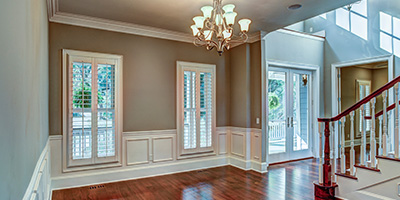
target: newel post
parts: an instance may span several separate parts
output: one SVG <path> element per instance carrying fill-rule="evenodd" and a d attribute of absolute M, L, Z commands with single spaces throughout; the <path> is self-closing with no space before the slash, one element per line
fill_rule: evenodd
<path fill-rule="evenodd" d="M 335 195 L 335 187 L 337 187 L 337 183 L 332 183 L 331 178 L 332 180 L 332 175 L 330 159 L 330 122 L 328 121 L 324 121 L 325 125 L 324 136 L 324 152 L 323 150 L 324 155 L 323 172 L 322 176 L 323 176 L 322 180 L 323 179 L 322 183 L 320 183 L 314 182 L 315 188 L 314 192 L 315 198 L 316 200 L 329 199 L 334 199 Z"/>
<path fill-rule="evenodd" d="M 331 184 L 331 173 L 330 154 L 330 135 L 329 122 L 325 122 L 325 129 L 324 133 L 325 139 L 324 151 L 324 155 L 323 174 L 323 185 L 326 186 L 330 186 Z"/>

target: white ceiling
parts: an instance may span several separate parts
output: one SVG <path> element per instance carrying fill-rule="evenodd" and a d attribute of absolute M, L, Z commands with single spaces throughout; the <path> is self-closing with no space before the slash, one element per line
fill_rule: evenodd
<path fill-rule="evenodd" d="M 189 27 L 193 23 L 191 19 L 195 16 L 202 14 L 200 8 L 205 5 L 212 5 L 212 0 L 58 0 L 59 11 L 67 13 L 76 14 L 130 23 L 149 26 L 187 33 L 191 31 Z M 250 18 L 253 22 L 250 27 L 250 33 L 261 30 L 269 32 L 283 27 L 312 17 L 350 3 L 357 0 L 224 0 L 222 4 L 232 3 L 236 5 L 237 19 L 244 18 Z M 290 10 L 286 8 L 293 4 L 301 4 L 302 8 L 295 10 Z"/>

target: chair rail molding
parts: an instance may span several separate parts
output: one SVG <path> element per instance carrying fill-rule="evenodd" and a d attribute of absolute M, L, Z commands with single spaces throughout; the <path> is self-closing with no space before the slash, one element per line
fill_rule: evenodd
<path fill-rule="evenodd" d="M 52 22 L 83 27 L 91 28 L 110 31 L 131 34 L 136 35 L 156 38 L 169 40 L 188 43 L 193 43 L 193 37 L 191 33 L 186 33 L 148 26 L 118 21 L 86 16 L 84 15 L 79 15 L 60 11 L 59 6 L 58 0 L 47 0 L 48 14 L 48 18 L 50 22 Z M 247 43 L 252 43 L 260 40 L 260 31 L 250 34 Z"/>

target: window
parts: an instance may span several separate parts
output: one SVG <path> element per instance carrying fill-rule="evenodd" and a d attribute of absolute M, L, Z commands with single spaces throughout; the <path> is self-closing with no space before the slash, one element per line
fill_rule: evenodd
<path fill-rule="evenodd" d="M 327 14 L 325 13 L 318 15 L 324 19 L 327 19 Z"/>
<path fill-rule="evenodd" d="M 357 95 L 356 96 L 356 100 L 357 102 L 361 100 L 367 96 L 371 93 L 371 81 L 367 80 L 356 80 L 356 91 Z M 360 136 L 362 133 L 363 123 L 363 119 L 359 116 L 361 116 L 361 110 L 359 110 L 359 115 L 357 116 L 358 120 L 358 131 L 357 136 Z M 365 112 L 364 111 L 364 116 L 371 116 L 370 107 L 370 102 L 366 103 L 364 108 Z M 370 131 L 371 125 L 371 120 L 365 120 L 365 127 L 366 131 Z"/>
<path fill-rule="evenodd" d="M 358 3 L 353 4 L 351 7 L 350 11 L 346 8 L 340 8 L 336 10 L 336 25 L 337 25 L 348 31 L 350 31 L 354 34 L 366 40 L 368 39 L 368 25 L 367 4 L 367 0 L 363 0 Z"/>
<path fill-rule="evenodd" d="M 400 57 L 400 19 L 392 16 L 388 14 L 381 12 L 380 13 L 380 47 L 386 51 Z"/>
<path fill-rule="evenodd" d="M 86 166 L 97 164 L 119 164 L 119 153 L 118 149 L 120 134 L 122 126 L 122 101 L 121 97 L 122 81 L 122 56 L 94 53 L 70 50 L 63 50 L 63 68 L 64 72 L 63 79 L 63 108 L 64 118 L 63 122 L 64 140 L 64 153 L 65 161 L 64 170 L 69 167 Z"/>
<path fill-rule="evenodd" d="M 214 153 L 214 136 L 216 124 L 215 117 L 215 65 L 202 64 L 177 61 L 177 101 L 177 126 L 179 138 L 178 146 L 179 145 L 180 156 L 191 155 L 198 153 Z"/>

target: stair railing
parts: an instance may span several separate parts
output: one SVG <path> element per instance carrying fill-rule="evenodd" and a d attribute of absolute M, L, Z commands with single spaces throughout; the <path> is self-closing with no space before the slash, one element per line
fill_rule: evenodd
<path fill-rule="evenodd" d="M 399 88 L 400 76 L 399 76 L 364 98 L 336 116 L 329 118 L 318 118 L 319 127 L 320 145 L 319 151 L 320 155 L 319 168 L 319 183 L 314 183 L 316 196 L 320 193 L 329 192 L 334 194 L 334 187 L 336 187 L 336 174 L 352 177 L 354 178 L 356 173 L 355 152 L 355 113 L 359 108 L 361 121 L 360 128 L 361 135 L 360 154 L 360 164 L 358 166 L 376 169 L 377 165 L 376 159 L 376 155 L 387 156 L 391 148 L 387 145 L 394 140 L 393 151 L 394 149 L 394 158 L 399 159 Z M 350 165 L 348 169 L 346 167 L 345 136 L 345 124 L 347 115 L 350 122 L 350 144 L 349 161 Z M 335 134 L 330 134 L 333 129 L 338 123 L 338 131 L 340 156 L 340 173 L 337 173 L 335 150 Z M 388 130 L 388 123 L 389 111 L 394 110 L 394 137 L 389 139 Z M 388 90 L 394 89 L 395 103 L 387 107 Z M 376 98 L 381 95 L 382 97 L 382 111 L 376 113 Z M 369 141 L 370 145 L 369 160 L 367 156 L 367 127 L 370 131 L 370 136 Z M 378 119 L 379 139 L 378 152 L 376 146 L 376 119 Z M 370 116 L 366 116 L 366 104 L 369 104 L 371 109 Z M 367 120 L 371 121 L 367 125 Z"/>

